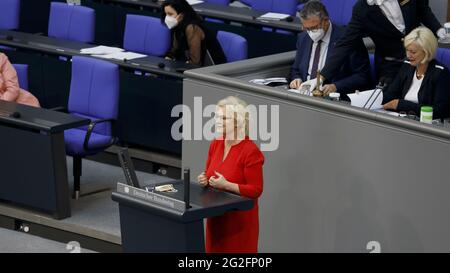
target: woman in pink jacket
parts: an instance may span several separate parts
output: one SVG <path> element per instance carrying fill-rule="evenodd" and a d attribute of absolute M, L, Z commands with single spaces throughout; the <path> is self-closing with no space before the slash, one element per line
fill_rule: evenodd
<path fill-rule="evenodd" d="M 14 102 L 27 105 L 36 107 L 40 107 L 39 100 L 29 92 L 19 88 L 17 73 L 5 54 L 0 53 L 0 99 L 2 100 Z"/>

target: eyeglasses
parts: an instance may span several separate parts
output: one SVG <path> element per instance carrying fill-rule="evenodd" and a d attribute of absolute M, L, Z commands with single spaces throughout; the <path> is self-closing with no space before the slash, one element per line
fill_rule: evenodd
<path fill-rule="evenodd" d="M 321 23 L 320 25 L 313 27 L 307 28 L 303 27 L 301 28 L 305 31 L 308 31 L 314 33 L 320 30 L 321 29 L 322 29 Z"/>
<path fill-rule="evenodd" d="M 317 25 L 313 27 L 305 28 L 307 27 L 302 26 L 302 30 L 307 31 L 313 32 L 313 33 L 318 31 L 323 28 L 323 24 L 324 20 L 321 20 L 318 25 Z"/>
<path fill-rule="evenodd" d="M 410 111 L 406 112 L 405 111 L 401 111 L 400 113 L 399 111 L 399 116 L 401 117 L 405 117 L 405 118 L 418 121 L 419 119 L 419 118 L 414 111 Z"/>

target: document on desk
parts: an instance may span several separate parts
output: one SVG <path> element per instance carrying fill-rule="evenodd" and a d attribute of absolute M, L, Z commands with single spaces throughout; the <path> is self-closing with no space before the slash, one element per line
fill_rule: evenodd
<path fill-rule="evenodd" d="M 187 0 L 187 2 L 191 5 L 200 4 L 204 2 L 205 1 L 197 0 Z"/>
<path fill-rule="evenodd" d="M 258 79 L 253 79 L 248 82 L 250 82 L 256 84 L 264 85 L 268 85 L 273 83 L 277 83 L 286 84 L 288 83 L 286 78 L 276 77 L 272 77 L 274 78 Z"/>
<path fill-rule="evenodd" d="M 369 109 L 373 110 L 377 109 L 381 109 L 383 108 L 382 103 L 383 98 L 383 94 L 381 89 L 374 89 L 376 90 L 371 90 L 350 94 L 348 94 L 349 99 L 350 97 L 352 107 L 353 106 Z"/>
<path fill-rule="evenodd" d="M 127 60 L 131 60 L 146 57 L 147 55 L 135 53 L 133 52 L 117 52 L 115 53 L 103 55 L 93 55 L 91 56 L 96 57 L 108 59 L 122 60 L 122 61 L 126 59 Z"/>
<path fill-rule="evenodd" d="M 111 54 L 124 51 L 124 49 L 119 48 L 115 47 L 101 46 L 95 46 L 97 47 L 85 48 L 80 50 L 81 55 L 82 54 L 93 55 L 104 55 Z"/>
<path fill-rule="evenodd" d="M 385 110 L 383 109 L 375 109 L 377 110 L 373 110 L 376 112 L 386 114 L 393 116 L 400 117 L 401 115 L 399 113 Z"/>
<path fill-rule="evenodd" d="M 257 19 L 264 20 L 281 20 L 285 19 L 289 17 L 289 14 L 277 13 L 271 12 L 267 12 L 269 13 L 264 14 L 257 18 Z"/>

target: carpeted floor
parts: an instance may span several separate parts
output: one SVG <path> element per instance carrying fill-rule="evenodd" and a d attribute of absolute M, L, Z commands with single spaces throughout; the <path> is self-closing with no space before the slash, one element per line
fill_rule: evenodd
<path fill-rule="evenodd" d="M 119 212 L 117 203 L 111 200 L 111 190 L 115 189 L 117 182 L 125 182 L 123 171 L 120 167 L 113 166 L 88 160 L 83 160 L 83 174 L 81 180 L 81 194 L 88 194 L 83 196 L 78 200 L 72 200 L 72 217 L 60 221 L 75 226 L 73 227 L 86 228 L 96 230 L 120 237 L 120 225 Z M 45 239 L 20 232 L 4 229 L 0 229 L 0 252 L 71 252 L 67 249 L 65 244 Z M 150 182 L 163 182 L 171 179 L 166 177 L 145 173 L 137 172 L 138 180 L 144 185 Z M 72 191 L 73 180 L 72 171 L 72 158 L 67 158 L 69 185 Z M 107 190 L 91 194 L 89 193 L 101 190 L 105 189 Z"/>

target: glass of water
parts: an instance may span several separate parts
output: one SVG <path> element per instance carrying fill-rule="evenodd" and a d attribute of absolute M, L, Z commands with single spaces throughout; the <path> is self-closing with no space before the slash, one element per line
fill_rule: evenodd
<path fill-rule="evenodd" d="M 450 130 L 450 118 L 447 118 L 443 120 L 443 127 Z"/>

